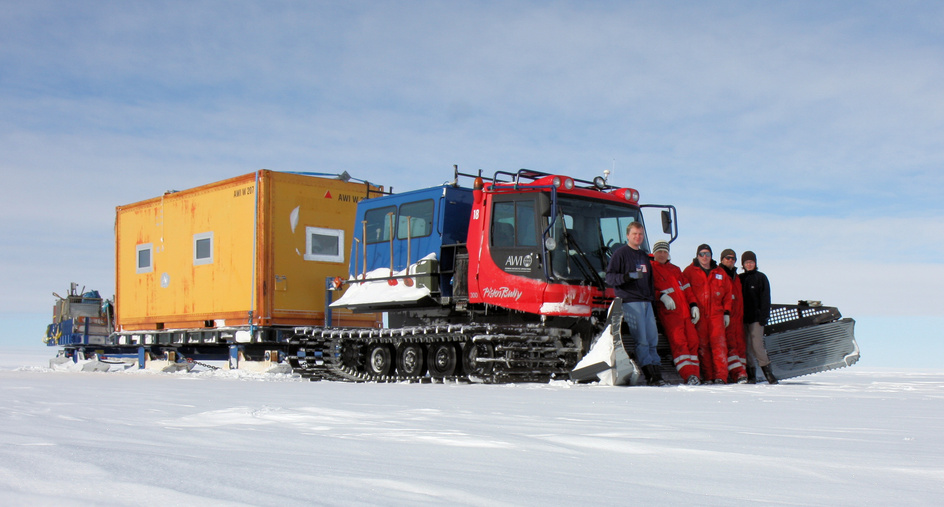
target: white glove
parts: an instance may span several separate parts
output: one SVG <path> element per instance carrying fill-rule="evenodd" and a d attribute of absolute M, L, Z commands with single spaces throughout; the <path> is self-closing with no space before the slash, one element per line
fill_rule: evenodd
<path fill-rule="evenodd" d="M 676 309 L 676 305 L 673 299 L 667 294 L 661 294 L 660 299 L 665 306 L 667 310 L 671 311 Z"/>
<path fill-rule="evenodd" d="M 693 326 L 695 323 L 696 325 L 700 318 L 700 311 L 698 307 L 696 306 L 692 306 L 691 309 L 692 320 Z"/>
<path fill-rule="evenodd" d="M 728 315 L 724 315 L 724 326 L 727 327 L 729 326 L 730 322 L 730 316 Z"/>

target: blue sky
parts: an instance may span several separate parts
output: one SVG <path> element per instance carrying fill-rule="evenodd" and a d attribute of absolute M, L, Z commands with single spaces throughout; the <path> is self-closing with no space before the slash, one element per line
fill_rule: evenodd
<path fill-rule="evenodd" d="M 873 365 L 938 366 L 929 350 L 941 355 L 944 230 L 944 29 L 944 5 L 936 2 L 440 2 L 31 2 L 6 2 L 0 13 L 0 167 L 5 185 L 0 207 L 0 323 L 4 341 L 34 342 L 42 332 L 23 337 L 24 322 L 46 322 L 54 292 L 64 292 L 71 281 L 113 293 L 113 207 L 264 168 L 291 171 L 341 172 L 406 191 L 447 181 L 454 163 L 467 171 L 533 169 L 590 178 L 609 168 L 612 182 L 637 188 L 646 202 L 676 204 L 681 237 L 673 245 L 673 258 L 680 266 L 690 262 L 698 244 L 754 250 L 779 302 L 816 298 L 857 319 L 864 360 Z"/>

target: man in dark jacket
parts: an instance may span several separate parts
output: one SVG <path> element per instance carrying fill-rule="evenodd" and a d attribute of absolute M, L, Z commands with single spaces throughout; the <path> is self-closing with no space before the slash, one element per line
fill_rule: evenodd
<path fill-rule="evenodd" d="M 636 344 L 635 355 L 649 385 L 667 385 L 661 375 L 661 361 L 657 353 L 658 332 L 652 305 L 655 293 L 652 274 L 652 268 L 649 256 L 641 247 L 646 234 L 640 222 L 631 222 L 626 230 L 627 244 L 615 251 L 608 265 L 606 275 L 606 283 L 614 288 L 616 296 L 622 298 L 622 306 L 625 321 Z"/>
<path fill-rule="evenodd" d="M 747 365 L 749 382 L 754 384 L 755 380 L 754 360 L 756 359 L 770 385 L 779 383 L 771 371 L 770 362 L 764 344 L 764 327 L 769 319 L 771 299 L 769 282 L 767 276 L 756 269 L 756 255 L 751 251 L 746 251 L 742 253 L 741 262 L 744 272 L 739 275 L 741 281 L 743 298 L 745 334 L 747 345 Z"/>

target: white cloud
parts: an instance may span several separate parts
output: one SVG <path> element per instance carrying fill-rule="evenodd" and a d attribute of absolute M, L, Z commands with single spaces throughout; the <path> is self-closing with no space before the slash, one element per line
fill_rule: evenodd
<path fill-rule="evenodd" d="M 274 6 L 227 2 L 99 3 L 94 5 L 32 2 L 9 6 L 0 16 L 0 142 L 4 151 L 0 166 L 7 188 L 0 206 L 4 283 L 17 288 L 0 303 L 26 312 L 68 281 L 109 286 L 114 206 L 260 169 L 341 172 L 406 191 L 449 180 L 453 162 L 467 172 L 532 168 L 589 178 L 615 166 L 612 181 L 640 189 L 644 201 L 678 204 L 682 234 L 675 257 L 680 263 L 698 243 L 754 249 L 784 297 L 836 299 L 867 313 L 913 311 L 869 292 L 894 281 L 892 263 L 909 262 L 930 281 L 920 283 L 923 292 L 939 284 L 944 147 L 943 47 L 936 33 L 944 10 L 935 4 L 910 6 L 728 3 L 438 3 L 281 3 Z M 838 278 L 820 292 L 792 282 L 808 271 Z M 937 310 L 922 302 L 922 313 Z"/>

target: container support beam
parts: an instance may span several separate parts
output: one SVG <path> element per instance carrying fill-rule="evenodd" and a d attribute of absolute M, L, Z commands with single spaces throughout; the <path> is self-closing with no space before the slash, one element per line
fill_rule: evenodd
<path fill-rule="evenodd" d="M 235 344 L 231 344 L 229 347 L 229 368 L 232 370 L 238 369 L 239 363 L 239 354 L 241 347 Z"/>

